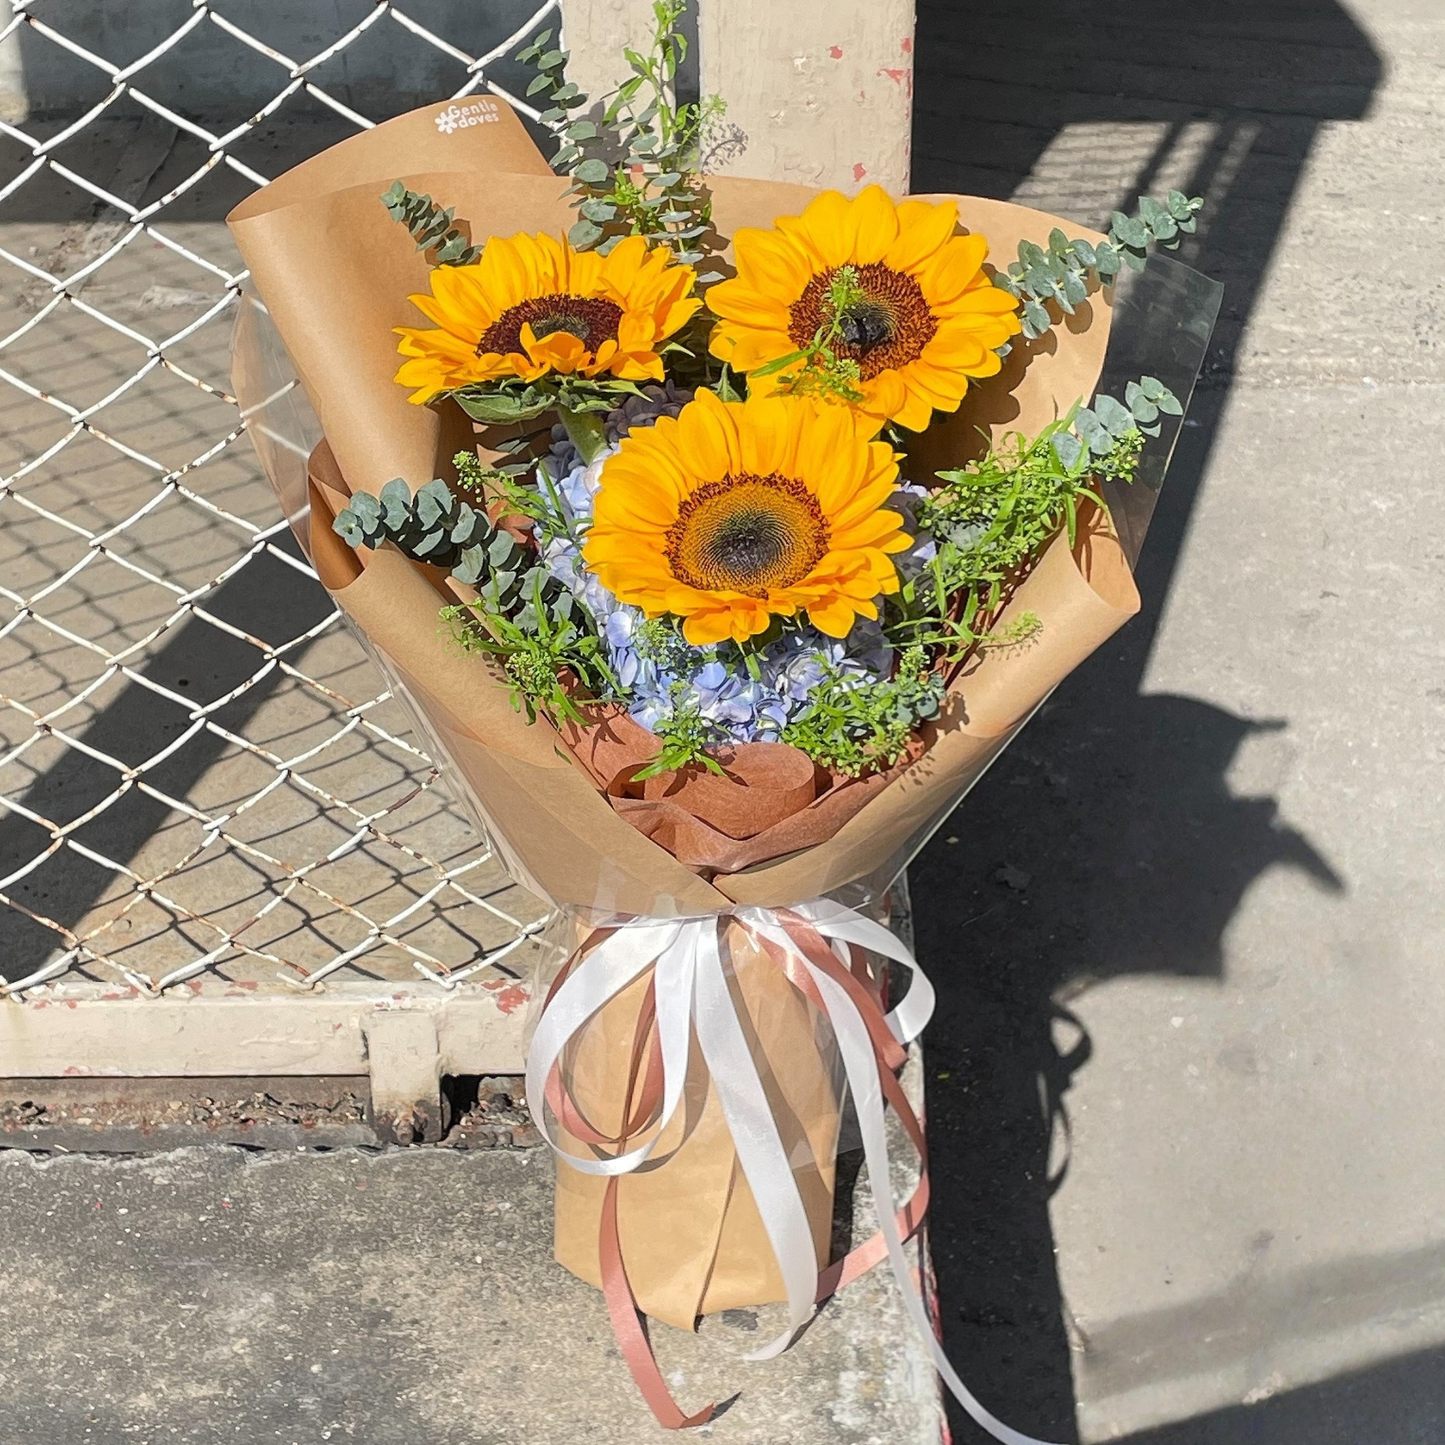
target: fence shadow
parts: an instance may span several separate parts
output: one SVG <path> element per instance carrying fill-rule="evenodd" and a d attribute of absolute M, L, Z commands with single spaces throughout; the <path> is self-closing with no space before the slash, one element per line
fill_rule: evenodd
<path fill-rule="evenodd" d="M 21 800 L 27 808 L 63 826 L 93 810 L 121 785 L 117 768 L 91 755 L 90 749 L 134 768 L 154 756 L 191 724 L 185 709 L 137 683 L 127 682 L 84 727 L 74 730 L 82 748 L 68 748 L 26 788 Z M 308 631 L 332 612 L 330 598 L 317 584 L 277 559 L 261 553 L 203 599 L 202 605 L 214 616 L 276 647 Z M 203 707 L 241 686 L 263 666 L 259 649 L 195 616 L 179 623 L 139 665 L 145 676 Z M 73 929 L 118 880 L 112 869 L 64 847 L 9 888 L 18 903 Z M 172 814 L 166 803 L 134 788 L 72 834 L 78 843 L 124 867 L 130 864 Z M 62 944 L 55 932 L 12 910 L 0 907 L 0 952 L 8 978 L 25 978 Z M 187 798 L 228 746 L 214 731 L 202 730 L 145 777 L 172 797 Z M 50 843 L 49 832 L 17 812 L 0 813 L 0 868 L 7 872 L 43 851 Z M 286 679 L 280 669 L 274 669 L 214 714 L 220 725 L 239 735 Z M 275 545 L 300 556 L 289 534 L 280 535 Z"/>
<path fill-rule="evenodd" d="M 1127 204 L 1190 156 L 1183 184 L 1208 198 L 1209 225 L 1182 258 L 1227 284 L 1223 315 L 1139 569 L 1145 612 L 1064 686 L 911 869 L 920 957 L 940 985 L 939 1014 L 929 1034 L 929 1121 L 935 1182 L 932 1232 L 946 1344 L 982 1401 L 1016 1428 L 1056 1442 L 1078 1440 L 1069 1348 L 1049 1217 L 1051 1139 L 1066 1118 L 1065 1093 L 1093 1046 L 1059 999 L 1089 980 L 1135 973 L 1220 977 L 1222 933 L 1251 883 L 1272 866 L 1297 868 L 1329 895 L 1346 887 L 1323 856 L 1281 817 L 1274 798 L 1235 796 L 1226 773 L 1243 741 L 1288 719 L 1253 720 L 1194 699 L 1142 693 L 1143 671 L 1231 381 L 1236 353 L 1315 138 L 1324 123 L 1364 116 L 1382 69 L 1370 41 L 1336 0 L 1173 0 L 1125 11 L 1099 0 L 985 0 L 975 5 L 919 0 L 913 189 L 954 190 L 1044 203 L 1037 175 L 1066 177 L 1071 157 L 1090 169 L 1090 126 L 1129 122 L 1143 139 L 1132 174 L 1116 193 L 1099 195 L 1095 149 L 1094 213 Z M 1197 1432 L 1150 1434 L 1149 1445 L 1242 1445 L 1256 1440 L 1377 1438 L 1370 1413 L 1336 1435 L 1258 1433 L 1255 1414 L 1228 1411 Z M 987 1438 L 959 1411 L 949 1408 L 957 1442 Z"/>

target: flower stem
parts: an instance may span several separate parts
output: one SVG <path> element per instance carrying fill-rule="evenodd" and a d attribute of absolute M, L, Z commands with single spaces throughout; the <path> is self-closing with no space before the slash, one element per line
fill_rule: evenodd
<path fill-rule="evenodd" d="M 606 447 L 607 443 L 603 418 L 599 413 L 571 411 L 563 407 L 558 407 L 558 414 L 570 440 L 577 448 L 585 464 L 592 464 Z"/>

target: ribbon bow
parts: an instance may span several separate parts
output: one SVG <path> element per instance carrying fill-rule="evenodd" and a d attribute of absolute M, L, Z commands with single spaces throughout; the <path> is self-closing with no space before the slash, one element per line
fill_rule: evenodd
<path fill-rule="evenodd" d="M 617 1180 L 649 1159 L 681 1104 L 694 1033 L 785 1283 L 789 1328 L 746 1359 L 769 1359 L 786 1350 L 823 1300 L 887 1256 L 907 1312 L 944 1382 L 970 1416 L 1003 1445 L 1044 1445 L 994 1418 L 963 1384 L 938 1341 L 903 1247 L 928 1207 L 925 1134 L 896 1077 L 910 1043 L 932 1017 L 935 991 L 906 946 L 883 926 L 834 901 L 821 898 L 782 910 L 743 905 L 724 913 L 677 919 L 627 918 L 595 930 L 569 960 L 549 995 L 529 1050 L 525 1088 L 540 1130 L 569 1167 L 609 1178 L 602 1211 L 600 1253 L 605 1298 L 628 1367 L 661 1425 L 675 1429 L 707 1423 L 715 1406 L 688 1416 L 674 1403 L 651 1352 L 623 1263 L 617 1229 Z M 807 1212 L 730 991 L 721 955 L 727 925 L 736 924 L 831 1023 L 859 1124 L 880 1233 L 819 1275 Z M 563 1088 L 559 1064 L 565 1048 L 597 1011 L 651 969 L 650 985 L 638 1019 L 632 1059 L 634 1082 L 647 1066 L 635 1100 L 629 1099 L 620 1136 L 605 1136 L 590 1127 Z M 891 1104 L 920 1155 L 920 1184 L 902 1209 L 892 1199 L 884 1101 Z M 910 971 L 912 983 L 897 1006 L 885 1015 L 876 995 L 849 966 L 853 946 L 892 959 Z M 587 1158 L 565 1152 L 549 1128 L 543 1099 L 568 1133 L 590 1145 L 619 1152 Z M 648 1142 L 627 1149 L 627 1142 L 647 1132 Z"/>

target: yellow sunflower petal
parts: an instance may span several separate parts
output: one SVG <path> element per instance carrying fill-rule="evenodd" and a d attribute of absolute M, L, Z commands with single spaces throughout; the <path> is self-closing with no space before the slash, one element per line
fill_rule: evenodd
<path fill-rule="evenodd" d="M 808 617 L 813 626 L 828 636 L 843 638 L 850 632 L 857 614 L 857 609 L 848 601 L 838 598 L 809 608 Z"/>
<path fill-rule="evenodd" d="M 732 238 L 738 278 L 748 289 L 791 300 L 800 295 L 812 274 L 807 259 L 797 245 L 778 232 L 752 228 L 741 228 Z"/>
<path fill-rule="evenodd" d="M 815 197 L 797 219 L 792 233 L 806 245 L 827 268 L 839 266 L 851 259 L 856 235 L 856 219 L 846 198 L 837 190 L 828 190 Z"/>
<path fill-rule="evenodd" d="M 679 446 L 692 463 L 697 475 L 706 482 L 719 479 L 740 465 L 736 426 L 729 406 L 718 399 L 715 393 L 705 390 L 699 392 L 695 401 L 683 409 L 677 420 L 680 431 Z"/>
<path fill-rule="evenodd" d="M 932 401 L 918 389 L 906 386 L 906 399 L 903 405 L 894 415 L 893 419 L 901 426 L 911 431 L 920 432 L 926 429 L 931 419 L 933 411 Z"/>
<path fill-rule="evenodd" d="M 957 207 L 955 202 L 932 203 L 909 199 L 898 206 L 898 236 L 881 260 L 894 270 L 913 273 L 925 266 L 952 235 L 957 224 Z"/>
<path fill-rule="evenodd" d="M 979 277 L 982 264 L 987 254 L 988 244 L 985 238 L 977 234 L 952 238 L 939 251 L 921 279 L 931 307 L 941 307 L 956 299 Z M 1000 290 L 999 295 L 1008 295 Z"/>
<path fill-rule="evenodd" d="M 786 330 L 789 322 L 788 305 L 774 297 L 745 285 L 739 278 L 716 284 L 708 293 L 708 303 L 711 310 L 725 321 L 734 321 L 746 326 Z"/>
<path fill-rule="evenodd" d="M 899 219 L 895 205 L 880 186 L 870 185 L 851 201 L 852 220 L 855 230 L 851 259 L 858 265 L 881 262 L 899 237 Z"/>

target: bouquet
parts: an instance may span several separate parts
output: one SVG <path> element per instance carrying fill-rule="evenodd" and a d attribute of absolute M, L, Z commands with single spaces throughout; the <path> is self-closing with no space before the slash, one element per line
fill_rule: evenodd
<path fill-rule="evenodd" d="M 549 165 L 510 108 L 489 98 L 415 111 L 332 148 L 258 192 L 228 218 L 257 288 L 237 333 L 234 380 L 264 464 L 316 570 L 414 715 L 450 780 L 514 877 L 555 906 L 528 1064 L 528 1103 L 559 1154 L 556 1243 L 559 1262 L 603 1289 L 628 1366 L 663 1425 L 703 1423 L 674 1404 L 650 1354 L 641 1314 L 687 1328 L 708 1311 L 786 1300 L 790 1327 L 758 1356 L 784 1349 L 830 1290 L 886 1255 L 950 1389 L 998 1438 L 1021 1440 L 974 1401 L 937 1346 L 902 1247 L 926 1204 L 927 1177 L 901 1209 L 890 1196 L 885 1104 L 922 1151 L 924 1134 L 896 1076 L 933 998 L 901 935 L 896 883 L 908 861 L 1057 682 L 1138 610 L 1130 564 L 1149 510 L 1128 500 L 1143 476 L 1158 486 L 1218 295 L 1139 332 L 1173 384 L 1141 369 L 1116 395 L 1101 391 L 1117 276 L 1193 229 L 1201 201 L 1176 192 L 1115 218 L 1107 236 L 1021 207 L 969 197 L 838 193 L 703 173 L 716 104 L 673 105 L 678 5 L 660 4 L 654 48 L 592 116 L 545 35 L 526 51 L 562 146 Z M 839 1126 L 851 1109 L 863 1139 L 881 1233 L 841 1262 L 828 1257 Z M 323 437 L 288 441 L 286 367 L 294 368 Z"/>

